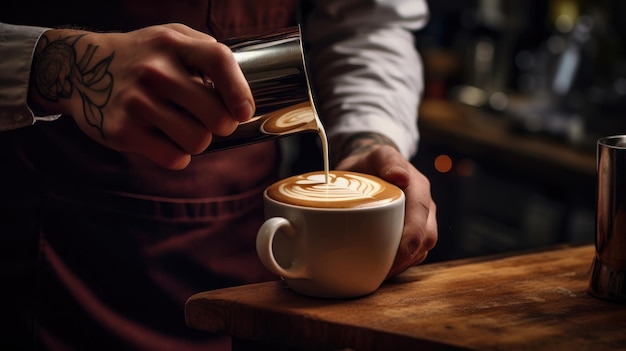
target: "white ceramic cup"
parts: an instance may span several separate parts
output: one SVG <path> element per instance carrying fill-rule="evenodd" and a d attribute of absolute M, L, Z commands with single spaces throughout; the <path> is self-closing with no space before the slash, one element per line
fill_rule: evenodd
<path fill-rule="evenodd" d="M 327 195 L 310 195 L 307 191 L 326 186 L 324 172 L 314 172 L 288 178 L 268 187 L 264 193 L 265 221 L 258 231 L 256 245 L 260 260 L 270 271 L 282 277 L 293 290 L 305 295 L 329 298 L 344 298 L 364 296 L 377 290 L 386 277 L 394 261 L 402 234 L 405 211 L 405 196 L 401 189 L 378 178 L 353 172 L 340 172 L 332 171 L 331 178 L 332 189 L 327 189 Z M 282 186 L 291 189 L 286 192 L 296 198 L 277 200 L 275 194 L 280 187 L 276 184 L 291 183 L 297 186 Z M 344 196 L 353 199 L 347 202 L 343 201 Z M 306 198 L 309 203 L 303 204 L 302 198 Z"/>

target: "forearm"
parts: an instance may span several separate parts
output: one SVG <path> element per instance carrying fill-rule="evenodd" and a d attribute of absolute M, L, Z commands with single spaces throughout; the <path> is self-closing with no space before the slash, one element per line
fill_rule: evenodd
<path fill-rule="evenodd" d="M 0 23 L 0 29 L 3 41 L 7 45 L 0 45 L 0 56 L 11 58 L 0 61 L 0 130 L 10 130 L 28 126 L 40 120 L 48 121 L 57 119 L 61 114 L 72 114 L 83 107 L 78 101 L 82 98 L 75 94 L 69 81 L 80 61 L 87 62 L 94 57 L 87 57 L 89 52 L 94 52 L 94 46 L 87 40 L 77 41 L 89 32 L 71 29 L 57 29 L 28 26 L 18 26 Z"/>
<path fill-rule="evenodd" d="M 316 92 L 319 112 L 327 131 L 331 145 L 332 159 L 339 160 L 355 152 L 361 152 L 376 145 L 392 145 L 408 158 L 415 153 L 418 139 L 417 122 L 417 109 L 422 91 L 422 63 L 415 49 L 413 30 L 423 25 L 428 14 L 424 3 L 415 0 L 405 1 L 401 0 L 377 1 L 375 5 L 364 5 L 357 0 L 338 3 L 317 0 L 317 7 L 308 18 L 305 34 L 310 49 L 308 58 Z"/>
<path fill-rule="evenodd" d="M 96 38 L 99 34 L 81 30 L 65 28 L 67 29 L 52 29 L 45 32 L 39 40 L 34 54 L 30 77 L 29 92 L 29 105 L 35 110 L 42 114 L 66 114 L 74 116 L 81 115 L 95 103 L 101 101 L 103 96 L 109 96 L 112 89 L 112 76 L 110 72 L 110 64 L 114 56 L 114 51 L 102 48 L 104 37 Z"/>
<path fill-rule="evenodd" d="M 373 149 L 382 145 L 388 145 L 393 147 L 399 151 L 396 143 L 386 135 L 381 133 L 365 131 L 360 132 L 346 133 L 343 134 L 335 135 L 332 140 L 333 146 L 333 152 L 331 156 L 331 162 L 335 165 L 337 164 L 342 160 L 350 156 L 368 153 L 373 150 Z"/>

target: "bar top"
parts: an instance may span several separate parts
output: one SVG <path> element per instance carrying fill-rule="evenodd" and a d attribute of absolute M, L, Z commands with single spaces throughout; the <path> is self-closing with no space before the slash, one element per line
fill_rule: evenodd
<path fill-rule="evenodd" d="M 587 291 L 594 251 L 594 245 L 558 247 L 543 251 L 474 258 L 416 266 L 385 282 L 376 293 L 361 298 L 336 300 L 305 297 L 292 291 L 281 280 L 197 293 L 188 299 L 185 310 L 187 324 L 193 328 L 230 335 L 236 338 L 302 349 L 404 350 L 409 349 L 429 350 L 454 349 L 487 350 L 609 350 L 626 349 L 626 305 L 606 301 L 590 296 Z"/>

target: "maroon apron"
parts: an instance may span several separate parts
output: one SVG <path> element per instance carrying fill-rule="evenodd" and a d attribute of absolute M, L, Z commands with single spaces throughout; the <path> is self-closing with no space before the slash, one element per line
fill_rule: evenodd
<path fill-rule="evenodd" d="M 21 349 L 88 350 L 169 350 L 220 349 L 229 345 L 228 339 L 188 327 L 184 320 L 184 302 L 193 294 L 201 291 L 277 278 L 263 268 L 256 255 L 255 236 L 262 219 L 262 190 L 276 179 L 280 161 L 276 142 L 268 142 L 194 157 L 189 167 L 181 171 L 166 170 L 137 155 L 117 153 L 84 136 L 70 117 L 64 116 L 54 122 L 38 122 L 34 126 L 0 134 L 0 272 L 3 315 L 11 325 L 8 338 L 0 343 L 18 341 Z M 134 0 L 123 2 L 117 19 L 125 30 L 154 23 L 183 22 L 222 39 L 295 24 L 295 10 L 293 1 L 175 1 Z"/>

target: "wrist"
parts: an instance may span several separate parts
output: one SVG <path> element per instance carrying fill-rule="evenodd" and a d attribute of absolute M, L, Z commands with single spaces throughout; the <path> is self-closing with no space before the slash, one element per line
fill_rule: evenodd
<path fill-rule="evenodd" d="M 30 108 L 39 116 L 65 114 L 86 119 L 88 123 L 96 128 L 102 133 L 103 109 L 108 102 L 113 88 L 113 77 L 110 70 L 110 65 L 115 52 L 103 50 L 101 40 L 96 43 L 93 38 L 97 33 L 74 29 L 52 29 L 44 32 L 37 44 L 33 57 L 30 75 L 28 104 Z"/>
<path fill-rule="evenodd" d="M 368 153 L 378 147 L 385 145 L 391 146 L 398 150 L 397 145 L 387 136 L 383 134 L 375 132 L 355 132 L 357 133 L 345 134 L 336 137 L 335 142 L 338 146 L 338 152 L 334 153 L 333 162 L 334 164 L 338 164 L 342 160 L 351 156 Z"/>

